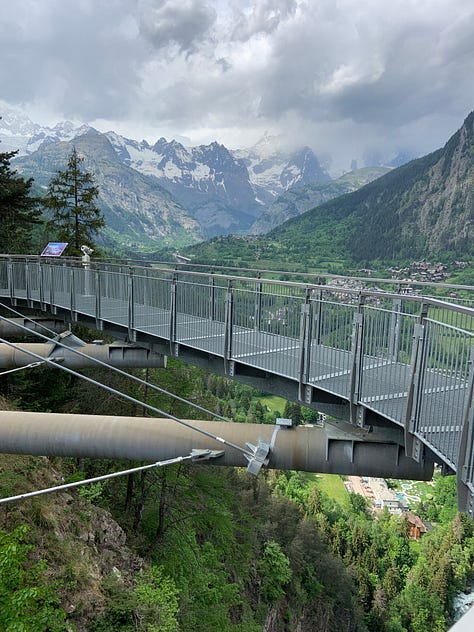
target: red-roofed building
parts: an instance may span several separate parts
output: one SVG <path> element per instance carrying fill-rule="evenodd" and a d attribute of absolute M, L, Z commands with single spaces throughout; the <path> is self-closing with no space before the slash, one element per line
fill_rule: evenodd
<path fill-rule="evenodd" d="M 409 512 L 404 514 L 409 528 L 409 536 L 415 540 L 419 540 L 423 534 L 427 532 L 427 528 L 419 516 L 416 515 Z"/>

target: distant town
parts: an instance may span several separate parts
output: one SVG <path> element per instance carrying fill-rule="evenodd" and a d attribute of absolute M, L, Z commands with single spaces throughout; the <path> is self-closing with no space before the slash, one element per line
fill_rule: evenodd
<path fill-rule="evenodd" d="M 412 488 L 412 483 L 409 481 L 402 482 L 402 491 L 392 491 L 387 483 L 385 479 L 380 478 L 353 476 L 349 476 L 344 483 L 348 492 L 359 494 L 365 498 L 368 502 L 370 510 L 375 514 L 379 513 L 385 510 L 392 514 L 404 515 L 408 523 L 410 537 L 417 540 L 430 529 L 430 525 L 423 522 L 420 517 L 410 511 L 411 505 L 419 502 L 420 498 Z"/>
<path fill-rule="evenodd" d="M 463 269 L 472 264 L 468 261 L 454 261 L 450 264 L 438 263 L 433 263 L 423 260 L 415 261 L 403 268 L 390 267 L 385 270 L 390 273 L 390 278 L 400 282 L 399 292 L 405 294 L 419 294 L 423 292 L 420 288 L 414 287 L 418 283 L 441 283 L 445 282 L 453 272 Z M 345 277 L 331 279 L 330 285 L 357 291 L 367 289 L 367 283 L 363 278 Z M 367 276 L 369 282 L 371 276 L 376 277 L 379 273 L 375 270 L 367 268 L 362 268 L 357 270 L 357 274 Z M 370 289 L 374 291 L 386 292 L 386 289 L 379 287 L 370 281 Z M 449 296 L 452 298 L 457 298 L 457 292 L 450 292 Z"/>
<path fill-rule="evenodd" d="M 403 281 L 418 282 L 433 282 L 440 283 L 446 281 L 452 271 L 462 269 L 470 265 L 470 262 L 464 261 L 455 261 L 450 264 L 437 263 L 433 264 L 423 259 L 422 260 L 413 262 L 408 266 L 403 268 L 396 268 L 392 267 L 386 268 L 395 278 Z"/>

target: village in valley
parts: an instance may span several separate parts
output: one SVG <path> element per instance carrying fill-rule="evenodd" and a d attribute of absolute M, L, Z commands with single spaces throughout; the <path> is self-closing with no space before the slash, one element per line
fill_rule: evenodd
<path fill-rule="evenodd" d="M 354 476 L 349 476 L 344 484 L 348 492 L 360 494 L 367 500 L 369 508 L 374 514 L 380 513 L 385 509 L 392 514 L 404 515 L 407 521 L 410 537 L 417 540 L 430 529 L 431 525 L 422 521 L 421 518 L 410 510 L 412 506 L 420 502 L 420 497 L 413 488 L 413 482 L 409 481 L 401 481 L 401 491 L 391 489 L 385 479 L 381 478 Z"/>

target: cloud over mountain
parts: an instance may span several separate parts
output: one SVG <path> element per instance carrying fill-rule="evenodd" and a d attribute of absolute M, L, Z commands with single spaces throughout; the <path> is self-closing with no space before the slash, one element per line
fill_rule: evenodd
<path fill-rule="evenodd" d="M 27 106 L 33 118 L 47 124 L 65 118 L 88 123 L 104 132 L 113 129 L 131 138 L 144 137 L 154 143 L 158 137 L 188 136 L 193 145 L 211 143 L 214 139 L 230 148 L 253 145 L 267 129 L 272 134 L 283 135 L 288 145 L 309 145 L 316 153 L 328 152 L 347 170 L 351 160 L 377 148 L 385 156 L 409 149 L 418 156 L 437 148 L 459 126 L 474 102 L 474 6 L 470 0 L 435 0 L 427 4 L 414 0 L 399 0 L 392 4 L 375 0 L 341 0 L 336 3 L 304 0 L 253 0 L 245 3 L 235 0 L 115 0 L 99 3 L 88 0 L 33 0 L 4 4 L 0 17 L 1 39 L 0 44 L 2 97 L 9 103 Z"/>

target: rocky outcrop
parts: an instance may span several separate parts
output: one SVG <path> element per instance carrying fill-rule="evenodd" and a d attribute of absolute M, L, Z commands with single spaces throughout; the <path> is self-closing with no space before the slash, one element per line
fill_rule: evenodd
<path fill-rule="evenodd" d="M 249 232 L 251 234 L 264 234 L 288 220 L 339 196 L 352 192 L 387 173 L 391 169 L 384 167 L 376 167 L 359 169 L 346 174 L 335 180 L 318 184 L 308 184 L 304 186 L 296 186 L 281 194 L 273 204 L 265 210 L 252 226 Z"/>

